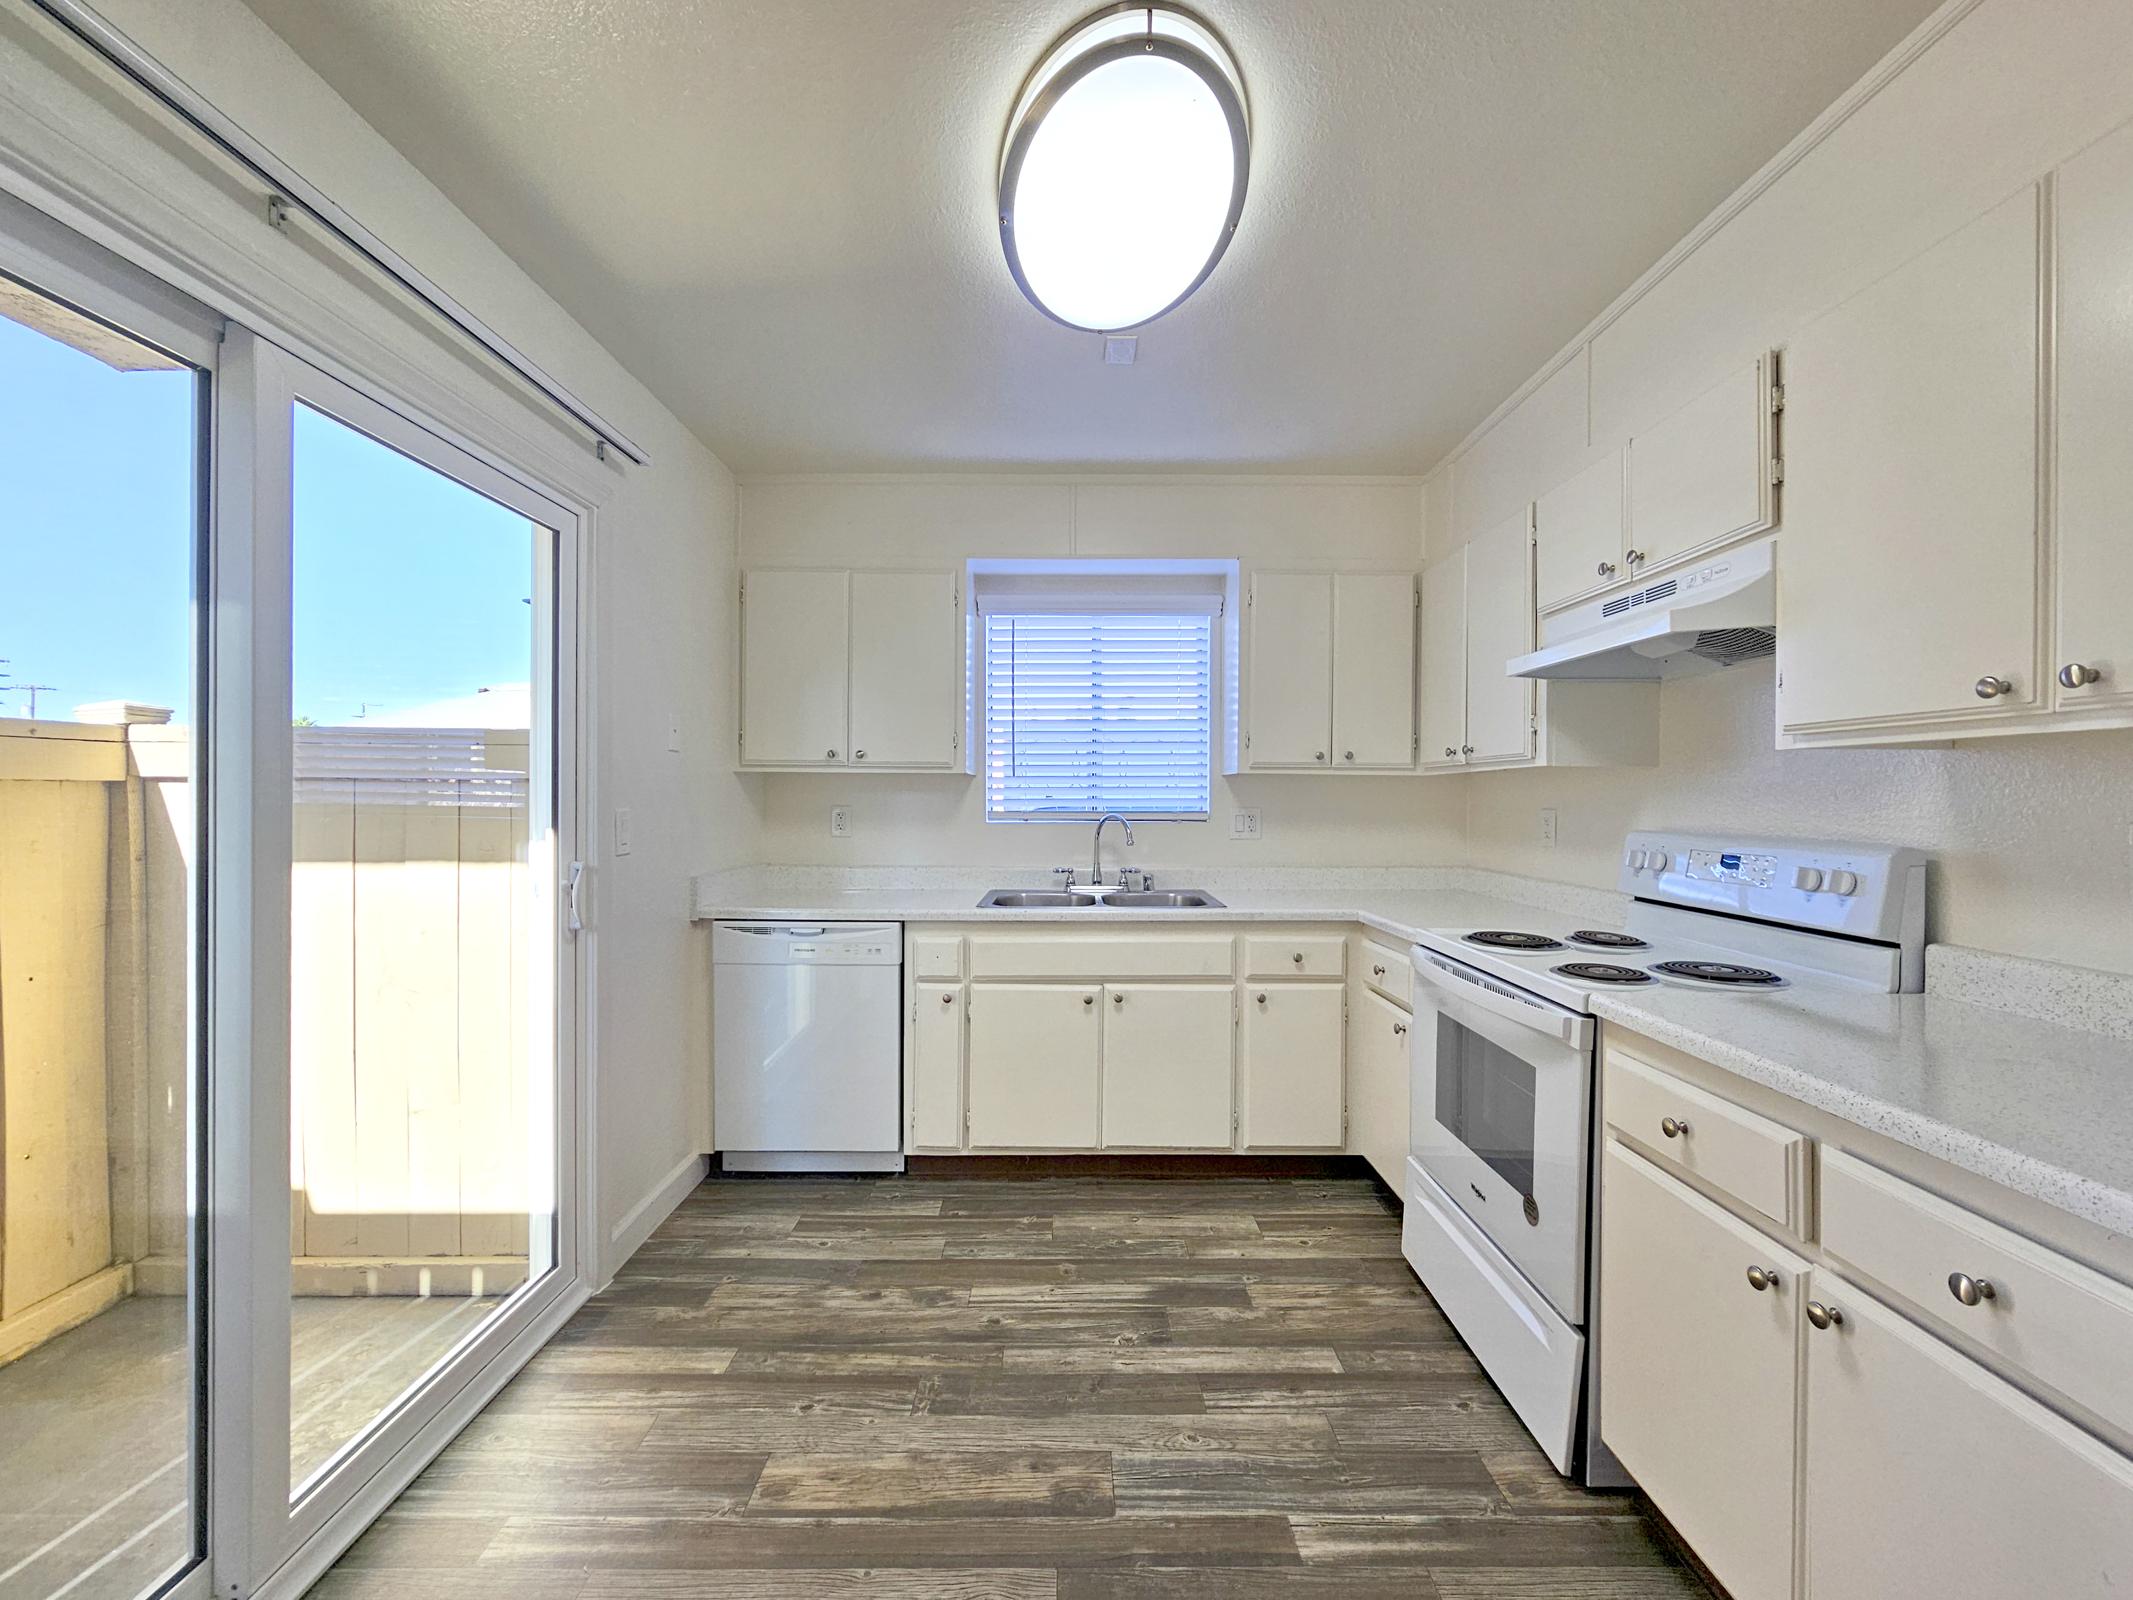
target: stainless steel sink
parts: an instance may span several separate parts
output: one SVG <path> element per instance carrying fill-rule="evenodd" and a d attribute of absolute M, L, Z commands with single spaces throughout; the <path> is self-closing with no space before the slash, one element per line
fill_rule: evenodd
<path fill-rule="evenodd" d="M 1223 902 L 1201 890 L 1115 892 L 1104 895 L 1060 890 L 1003 890 L 990 891 L 978 902 L 979 908 L 1026 909 L 1063 909 L 1108 906 L 1126 909 L 1223 909 Z"/>

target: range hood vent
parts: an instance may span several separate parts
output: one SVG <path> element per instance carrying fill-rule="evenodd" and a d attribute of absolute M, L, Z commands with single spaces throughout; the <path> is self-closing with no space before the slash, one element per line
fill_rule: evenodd
<path fill-rule="evenodd" d="M 1767 538 L 1711 558 L 1699 566 L 1625 593 L 1598 599 L 1543 619 L 1540 648 L 1505 664 L 1508 676 L 1597 681 L 1638 681 L 1712 671 L 1771 655 L 1775 649 L 1774 539 Z"/>

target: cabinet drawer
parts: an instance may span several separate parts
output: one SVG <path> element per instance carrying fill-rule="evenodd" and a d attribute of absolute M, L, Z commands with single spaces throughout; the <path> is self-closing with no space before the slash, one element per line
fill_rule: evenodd
<path fill-rule="evenodd" d="M 1233 964 L 1233 941 L 1228 935 L 1138 935 L 1113 929 L 1100 936 L 1055 935 L 1015 937 L 971 937 L 969 941 L 970 975 L 975 979 L 1022 978 L 1065 980 L 1146 977 L 1230 977 Z"/>
<path fill-rule="evenodd" d="M 1843 1152 L 1824 1154 L 1820 1186 L 1825 1251 L 1917 1306 L 1933 1322 L 1970 1340 L 2119 1429 L 2133 1432 L 2133 1291 L 2066 1257 Z M 1979 1285 L 1975 1305 L 1958 1298 L 1958 1273 Z"/>
<path fill-rule="evenodd" d="M 1287 977 L 1339 977 L 1345 974 L 1346 939 L 1338 934 L 1280 937 L 1250 937 L 1246 939 L 1246 976 L 1252 980 Z"/>
<path fill-rule="evenodd" d="M 909 958 L 912 976 L 922 979 L 956 979 L 962 977 L 962 959 L 963 941 L 959 936 L 913 936 L 909 943 Z"/>
<path fill-rule="evenodd" d="M 1412 961 L 1407 951 L 1396 951 L 1366 938 L 1361 945 L 1362 980 L 1369 988 L 1403 1008 L 1412 1010 Z"/>
<path fill-rule="evenodd" d="M 1625 1055 L 1608 1053 L 1603 1090 L 1607 1124 L 1667 1166 L 1697 1176 L 1802 1238 L 1808 1234 L 1805 1182 L 1809 1141 L 1807 1136 Z"/>

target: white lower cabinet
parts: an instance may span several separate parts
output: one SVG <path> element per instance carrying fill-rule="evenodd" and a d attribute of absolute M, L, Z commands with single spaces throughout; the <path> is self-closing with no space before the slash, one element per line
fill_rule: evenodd
<path fill-rule="evenodd" d="M 1243 992 L 1240 1052 L 1242 1088 L 1240 1139 L 1246 1149 L 1339 1148 L 1345 1141 L 1344 1071 L 1345 989 L 1341 984 L 1305 983 L 1248 983 Z"/>
<path fill-rule="evenodd" d="M 1118 984 L 1107 985 L 1104 993 L 1102 1135 L 1107 1147 L 1230 1148 L 1234 1131 L 1232 1104 L 1235 989 L 1229 984 Z"/>
<path fill-rule="evenodd" d="M 958 982 L 916 984 L 911 1028 L 910 1117 L 912 1145 L 917 1148 L 956 1149 L 964 1142 L 962 1099 L 965 1008 L 963 986 Z"/>
<path fill-rule="evenodd" d="M 1735 1600 L 1788 1600 L 1793 1592 L 1796 1357 L 1806 1290 L 1805 1262 L 1610 1138 L 1604 1157 L 1601 1244 L 1600 1388 L 1604 1439 Z M 1879 1592 L 1865 1588 L 1830 1592 L 1866 1596 Z"/>
<path fill-rule="evenodd" d="M 969 1144 L 978 1148 L 1095 1149 L 1100 1142 L 1102 1020 L 1099 1015 L 1100 986 L 984 982 L 970 987 L 967 1074 Z"/>
<path fill-rule="evenodd" d="M 2087 1600 L 2133 1593 L 2133 1464 L 1894 1312 L 1840 1281 L 1825 1277 L 1818 1292 L 1837 1320 L 1807 1333 L 1805 1517 L 1807 1594 L 1818 1600 L 1870 1595 L 1876 1600 L 2001 1600 L 2015 1595 Z"/>
<path fill-rule="evenodd" d="M 1355 995 L 1350 1010 L 1350 1063 L 1353 1147 L 1395 1193 L 1404 1195 L 1409 1136 L 1410 1092 L 1409 1012 L 1367 988 Z"/>

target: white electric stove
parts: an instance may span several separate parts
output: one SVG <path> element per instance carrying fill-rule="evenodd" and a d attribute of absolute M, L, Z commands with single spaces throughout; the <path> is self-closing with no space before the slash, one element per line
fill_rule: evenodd
<path fill-rule="evenodd" d="M 1795 1004 L 1818 988 L 1910 992 L 1923 986 L 1925 857 L 1912 850 L 1831 842 L 1637 832 L 1626 841 L 1618 884 L 1633 900 L 1617 926 L 1541 914 L 1508 927 L 1431 929 L 1416 941 L 1410 1161 L 1404 1248 L 1410 1262 L 1560 1470 L 1597 1484 L 1625 1481 L 1598 1441 L 1587 1335 L 1595 1311 L 1590 1274 L 1594 1203 L 1596 994 L 1695 988 L 1750 1006 L 1782 992 Z"/>

